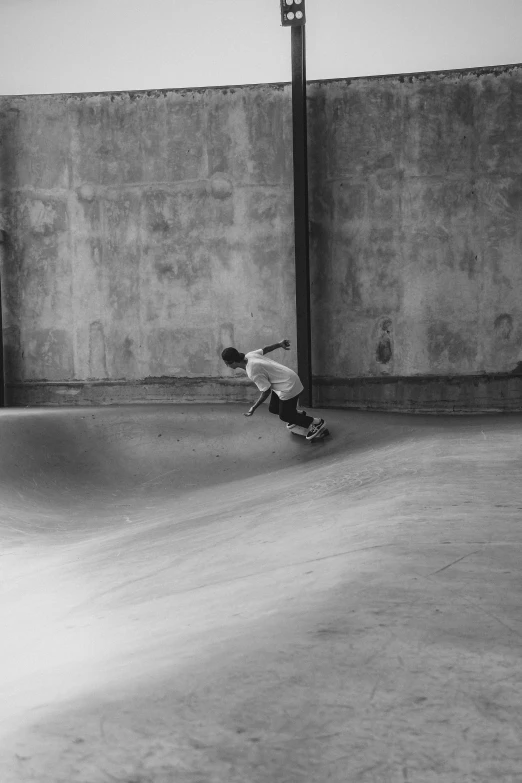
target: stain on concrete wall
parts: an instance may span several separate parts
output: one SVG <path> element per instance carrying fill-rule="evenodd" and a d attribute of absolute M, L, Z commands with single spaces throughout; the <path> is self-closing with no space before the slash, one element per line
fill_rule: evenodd
<path fill-rule="evenodd" d="M 380 365 L 382 370 L 386 369 L 391 372 L 393 365 L 393 324 L 391 319 L 387 318 L 383 318 L 379 322 L 377 326 L 376 343 L 376 362 Z"/>
<path fill-rule="evenodd" d="M 97 321 L 90 324 L 89 335 L 89 379 L 107 379 L 107 374 L 106 349 L 104 331 L 102 323 Z"/>
<path fill-rule="evenodd" d="M 511 315 L 506 313 L 503 313 L 495 318 L 494 325 L 495 332 L 498 339 L 503 342 L 509 342 L 513 331 L 513 319 Z"/>

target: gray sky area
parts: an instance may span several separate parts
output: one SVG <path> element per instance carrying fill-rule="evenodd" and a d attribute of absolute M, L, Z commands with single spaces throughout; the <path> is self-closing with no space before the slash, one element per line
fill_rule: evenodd
<path fill-rule="evenodd" d="M 290 81 L 290 30 L 280 27 L 279 0 L 0 0 L 0 24 L 3 35 L 0 50 L 0 94 L 18 94 L 152 89 Z M 336 0 L 307 0 L 307 76 L 309 80 L 508 64 L 522 62 L 522 0 Z"/>

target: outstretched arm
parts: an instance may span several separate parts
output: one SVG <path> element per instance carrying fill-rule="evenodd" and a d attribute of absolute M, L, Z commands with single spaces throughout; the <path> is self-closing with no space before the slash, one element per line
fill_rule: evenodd
<path fill-rule="evenodd" d="M 290 350 L 290 342 L 287 338 L 277 343 L 267 346 L 262 349 L 264 355 L 277 349 L 282 348 L 285 350 Z"/>
<path fill-rule="evenodd" d="M 272 393 L 270 388 L 261 393 L 259 397 L 254 404 L 244 416 L 252 416 L 254 412 L 268 397 Z"/>

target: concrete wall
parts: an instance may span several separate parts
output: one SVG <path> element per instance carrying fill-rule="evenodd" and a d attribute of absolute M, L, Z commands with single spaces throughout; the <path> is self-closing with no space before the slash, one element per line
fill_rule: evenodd
<path fill-rule="evenodd" d="M 72 96 L 33 96 L 0 99 L 2 243 L 7 373 L 13 403 L 75 402 L 174 399 L 247 399 L 253 391 L 232 381 L 218 354 L 229 343 L 247 350 L 286 335 L 295 340 L 292 202 L 291 97 L 288 85 L 260 85 L 251 87 Z M 520 378 L 509 375 L 522 360 L 522 66 L 311 83 L 308 90 L 314 393 L 319 404 L 414 410 L 522 410 Z M 295 367 L 295 353 L 278 357 Z M 455 376 L 469 377 L 455 388 Z"/>
<path fill-rule="evenodd" d="M 368 404 L 409 408 L 408 392 L 397 388 L 397 378 L 510 373 L 522 359 L 522 67 L 500 68 L 313 83 L 309 90 L 311 182 L 311 224 L 313 255 L 314 373 L 320 376 L 318 397 L 323 403 L 364 405 L 360 394 L 351 395 L 357 384 L 343 382 L 347 379 L 382 379 L 372 389 Z M 440 406 L 451 409 L 454 402 L 434 377 L 433 382 L 440 391 Z M 487 407 L 488 401 L 476 398 L 475 405 Z M 520 406 L 522 402 L 518 385 L 514 392 Z M 369 385 L 361 381 L 360 388 L 369 393 Z M 492 407 L 502 406 L 502 399 L 493 400 Z"/>
<path fill-rule="evenodd" d="M 247 351 L 287 336 L 295 341 L 295 292 L 293 270 L 291 130 L 289 87 L 261 87 L 92 95 L 5 97 L 0 103 L 2 243 L 6 372 L 14 403 L 29 394 L 29 401 L 84 399 L 83 388 L 73 381 L 105 383 L 107 397 L 97 388 L 97 400 L 110 400 L 116 386 L 128 381 L 130 398 L 139 398 L 136 381 L 143 381 L 153 399 L 176 397 L 234 398 L 240 390 L 226 380 L 232 375 L 220 358 L 221 349 L 232 344 Z M 177 392 L 171 379 L 206 379 L 206 384 L 181 384 Z M 283 354 L 282 361 L 295 362 L 295 354 Z M 163 377 L 167 390 L 156 382 Z"/>

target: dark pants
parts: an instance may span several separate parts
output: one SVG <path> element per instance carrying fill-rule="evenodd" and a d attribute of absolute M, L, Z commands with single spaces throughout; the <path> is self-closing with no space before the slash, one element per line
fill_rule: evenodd
<path fill-rule="evenodd" d="M 297 407 L 299 396 L 286 400 L 281 400 L 273 390 L 272 392 L 269 405 L 269 411 L 274 414 L 278 415 L 281 420 L 285 422 L 295 424 L 302 427 L 308 428 L 313 423 L 313 417 L 297 412 Z"/>

